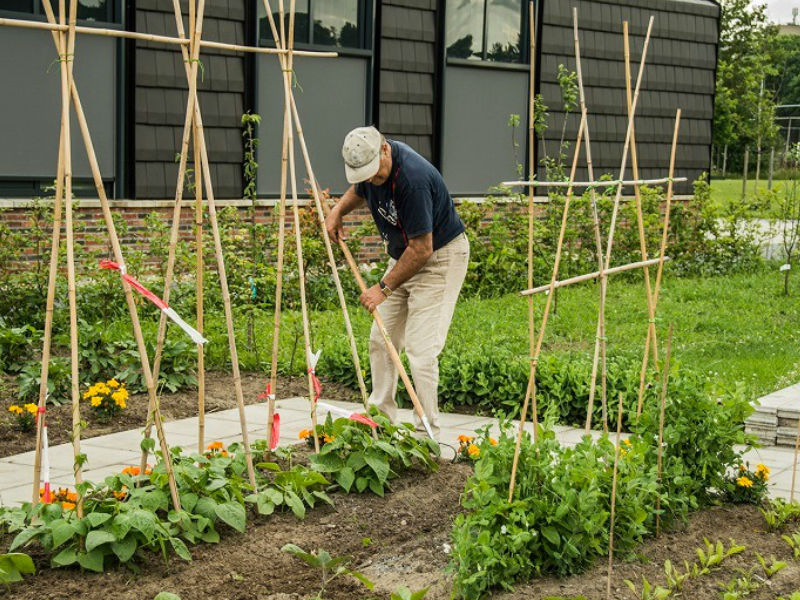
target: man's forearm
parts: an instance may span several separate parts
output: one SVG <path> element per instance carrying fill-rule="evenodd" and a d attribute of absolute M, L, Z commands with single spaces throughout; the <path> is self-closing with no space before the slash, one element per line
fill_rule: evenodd
<path fill-rule="evenodd" d="M 351 186 L 341 197 L 332 210 L 334 210 L 342 217 L 359 208 L 364 202 L 364 198 L 360 197 L 355 191 L 355 186 Z"/>
<path fill-rule="evenodd" d="M 391 290 L 395 290 L 412 277 L 423 267 L 432 254 L 432 248 L 426 246 L 420 247 L 416 247 L 409 245 L 405 250 L 391 271 L 384 277 L 384 282 Z"/>

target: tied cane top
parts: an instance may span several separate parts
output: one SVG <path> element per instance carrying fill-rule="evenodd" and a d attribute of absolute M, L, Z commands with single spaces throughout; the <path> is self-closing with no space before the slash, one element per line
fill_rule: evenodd
<path fill-rule="evenodd" d="M 433 233 L 433 251 L 440 249 L 466 230 L 456 211 L 453 200 L 439 171 L 424 158 L 404 143 L 387 139 L 392 151 L 392 169 L 385 183 L 379 186 L 364 182 L 355 185 L 356 194 L 365 199 L 386 246 L 388 254 L 398 260 L 408 245 L 409 239 L 428 233 Z"/>

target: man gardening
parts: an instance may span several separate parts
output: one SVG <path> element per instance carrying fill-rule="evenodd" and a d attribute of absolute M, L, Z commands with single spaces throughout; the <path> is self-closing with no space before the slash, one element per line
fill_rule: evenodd
<path fill-rule="evenodd" d="M 395 348 L 406 351 L 416 392 L 434 434 L 438 435 L 440 426 L 438 404 L 439 355 L 442 351 L 468 264 L 469 246 L 464 227 L 441 175 L 433 166 L 406 144 L 385 138 L 375 127 L 359 127 L 345 137 L 342 151 L 347 179 L 351 185 L 326 219 L 326 227 L 334 242 L 344 236 L 342 218 L 366 202 L 383 239 L 390 258 L 387 270 L 380 282 L 362 293 L 360 302 L 371 312 L 377 309 Z M 372 384 L 370 400 L 394 422 L 397 416 L 396 396 L 398 373 L 388 353 L 381 333 L 373 322 L 369 344 Z M 423 429 L 415 413 L 417 430 Z"/>

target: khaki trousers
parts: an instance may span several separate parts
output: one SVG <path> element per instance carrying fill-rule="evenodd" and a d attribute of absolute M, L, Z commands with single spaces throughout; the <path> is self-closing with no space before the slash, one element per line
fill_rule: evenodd
<path fill-rule="evenodd" d="M 405 348 L 415 389 L 433 431 L 438 436 L 440 426 L 438 400 L 439 357 L 447 337 L 457 299 L 466 274 L 469 257 L 469 243 L 464 233 L 436 251 L 418 272 L 391 294 L 377 309 L 388 333 L 398 352 Z M 390 358 L 382 334 L 373 322 L 369 345 L 372 382 L 372 392 L 368 401 L 386 414 L 395 423 L 397 415 L 396 393 L 399 373 Z M 414 421 L 418 430 L 425 431 L 415 412 Z M 390 259 L 387 275 L 396 263 L 395 259 Z"/>

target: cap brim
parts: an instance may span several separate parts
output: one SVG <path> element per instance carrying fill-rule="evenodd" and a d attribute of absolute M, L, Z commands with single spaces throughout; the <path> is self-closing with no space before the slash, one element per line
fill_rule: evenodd
<path fill-rule="evenodd" d="M 373 177 L 378 172 L 380 165 L 380 153 L 378 153 L 373 160 L 361 167 L 353 168 L 345 163 L 345 170 L 347 181 L 351 184 L 355 184 L 363 182 Z"/>

